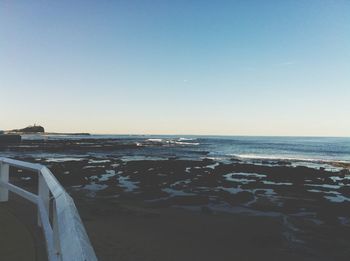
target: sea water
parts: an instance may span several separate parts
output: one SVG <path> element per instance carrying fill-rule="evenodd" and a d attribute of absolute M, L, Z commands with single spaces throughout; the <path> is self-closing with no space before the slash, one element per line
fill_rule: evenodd
<path fill-rule="evenodd" d="M 96 139 L 100 141 L 114 139 L 127 144 L 137 144 L 140 148 L 127 151 L 120 151 L 121 155 L 152 157 L 156 156 L 161 157 L 210 157 L 218 159 L 263 160 L 279 160 L 313 162 L 319 163 L 325 161 L 350 163 L 350 137 L 264 137 L 242 136 L 205 136 L 183 135 L 179 136 L 159 135 L 91 135 L 87 136 L 81 135 L 24 135 L 22 140 L 94 140 Z M 120 154 L 117 150 L 116 155 Z"/>

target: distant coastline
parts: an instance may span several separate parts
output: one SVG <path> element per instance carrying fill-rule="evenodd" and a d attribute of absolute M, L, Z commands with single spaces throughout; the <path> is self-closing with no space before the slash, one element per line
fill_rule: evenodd
<path fill-rule="evenodd" d="M 60 135 L 65 136 L 69 135 L 78 136 L 89 136 L 92 134 L 88 133 L 62 133 L 50 132 L 46 132 L 42 134 L 47 135 Z"/>
<path fill-rule="evenodd" d="M 2 132 L 5 134 L 14 134 L 18 135 L 31 134 L 53 135 L 73 135 L 88 136 L 91 134 L 89 133 L 67 133 L 49 132 L 45 132 L 45 128 L 39 125 L 35 125 L 35 123 L 33 126 L 29 126 L 21 129 L 16 129 L 5 131 Z"/>

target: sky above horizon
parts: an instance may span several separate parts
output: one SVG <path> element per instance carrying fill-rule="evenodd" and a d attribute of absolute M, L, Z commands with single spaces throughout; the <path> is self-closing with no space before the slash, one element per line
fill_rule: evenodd
<path fill-rule="evenodd" d="M 0 92 L 1 102 L 0 129 L 15 129 L 36 123 L 42 125 L 50 132 L 79 132 L 129 134 L 192 134 L 322 136 L 350 136 L 350 0 L 276 1 L 241 0 L 223 1 L 156 0 L 148 1 L 66 1 L 2 0 L 0 4 Z"/>

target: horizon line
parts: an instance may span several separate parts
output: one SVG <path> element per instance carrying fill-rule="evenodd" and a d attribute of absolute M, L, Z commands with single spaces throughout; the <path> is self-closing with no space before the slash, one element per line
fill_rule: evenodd
<path fill-rule="evenodd" d="M 202 136 L 223 137 L 297 137 L 304 138 L 302 137 L 308 138 L 306 137 L 328 138 L 350 138 L 350 136 L 343 136 L 321 135 L 275 135 L 243 134 L 188 134 L 180 133 L 182 134 L 177 134 L 151 133 L 153 134 L 147 133 L 107 133 L 85 132 L 67 132 L 63 133 L 59 132 L 44 132 L 47 134 L 68 134 L 73 134 L 86 133 L 92 135 L 110 135 L 131 136 Z"/>

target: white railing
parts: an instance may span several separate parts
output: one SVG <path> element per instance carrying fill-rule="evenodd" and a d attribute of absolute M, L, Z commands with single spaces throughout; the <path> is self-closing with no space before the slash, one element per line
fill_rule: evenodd
<path fill-rule="evenodd" d="M 38 225 L 42 227 L 45 237 L 48 256 L 50 261 L 95 261 L 97 259 L 72 198 L 67 193 L 47 167 L 41 165 L 0 157 L 0 201 L 8 201 L 8 197 L 9 191 L 13 192 L 35 204 L 38 210 Z M 38 176 L 38 194 L 32 193 L 10 183 L 9 182 L 9 166 L 36 172 Z"/>

